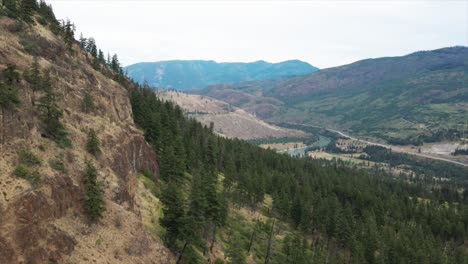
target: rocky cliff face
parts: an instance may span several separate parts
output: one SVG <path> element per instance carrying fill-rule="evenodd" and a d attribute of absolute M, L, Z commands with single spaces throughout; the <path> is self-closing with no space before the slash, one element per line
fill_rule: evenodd
<path fill-rule="evenodd" d="M 21 75 L 31 64 L 36 55 L 41 68 L 50 70 L 55 88 L 59 96 L 59 105 L 64 111 L 63 121 L 73 144 L 72 148 L 62 149 L 41 133 L 38 110 L 32 103 L 33 94 L 27 82 L 22 79 L 18 86 L 21 102 L 19 107 L 11 111 L 5 111 L 1 118 L 0 171 L 0 263 L 170 263 L 173 258 L 170 252 L 146 231 L 139 197 L 143 191 L 137 176 L 138 172 L 147 171 L 158 178 L 158 165 L 156 155 L 144 139 L 143 133 L 134 126 L 128 94 L 123 87 L 92 68 L 89 63 L 90 58 L 75 45 L 70 52 L 62 40 L 39 24 L 28 26 L 0 16 L 0 71 L 9 63 L 16 64 Z M 84 216 L 83 203 L 84 196 L 83 177 L 84 162 L 92 159 L 99 173 L 98 179 L 103 188 L 106 208 L 103 219 L 97 224 L 90 225 Z M 13 172 L 18 163 L 18 151 L 27 149 L 40 158 L 41 164 L 37 165 L 38 179 L 35 183 L 15 176 Z M 87 131 L 91 128 L 95 130 L 102 144 L 102 154 L 96 159 L 86 152 L 85 147 Z M 91 94 L 96 105 L 95 113 L 85 113 L 80 110 L 86 92 Z M 60 162 L 65 169 L 52 169 L 54 160 Z"/>

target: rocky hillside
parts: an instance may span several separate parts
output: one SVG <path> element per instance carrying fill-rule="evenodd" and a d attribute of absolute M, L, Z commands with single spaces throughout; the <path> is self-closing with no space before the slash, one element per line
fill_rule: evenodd
<path fill-rule="evenodd" d="M 439 141 L 457 139 L 463 132 L 462 127 L 467 118 L 468 108 L 468 47 L 452 47 L 429 51 L 422 51 L 403 56 L 363 60 L 355 63 L 334 68 L 326 69 L 305 76 L 280 80 L 276 82 L 250 82 L 231 85 L 226 87 L 216 86 L 208 87 L 198 93 L 207 95 L 230 102 L 237 106 L 247 109 L 270 121 L 307 123 L 341 129 L 346 129 L 353 133 L 385 139 L 392 143 L 401 144 Z M 245 99 L 232 102 L 232 97 Z"/>
<path fill-rule="evenodd" d="M 2 108 L 1 122 L 0 168 L 0 263 L 171 263 L 173 256 L 156 237 L 146 230 L 154 220 L 152 214 L 159 201 L 144 186 L 137 175 L 144 170 L 152 177 L 158 177 L 158 160 L 152 149 L 145 141 L 143 134 L 134 124 L 127 90 L 109 78 L 110 70 L 99 66 L 91 67 L 92 57 L 80 49 L 73 39 L 66 39 L 66 26 L 61 28 L 43 15 L 32 13 L 30 17 L 13 19 L 5 16 L 0 16 L 0 60 Z M 89 217 L 91 196 L 85 176 L 86 164 L 93 164 L 97 173 L 97 185 L 102 192 L 103 207 L 102 218 L 91 224 Z M 90 130 L 95 131 L 100 147 L 100 155 L 92 156 L 86 148 Z M 47 129 L 58 124 L 49 124 L 50 119 L 62 124 L 61 135 L 65 141 L 60 141 L 58 135 Z M 32 67 L 36 59 L 41 82 L 34 82 Z M 48 81 L 50 90 L 40 90 L 35 88 L 44 87 Z M 85 110 L 85 101 L 92 102 Z M 5 96 L 17 93 L 17 98 Z M 8 11 L 0 6 L 2 13 Z M 150 199 L 153 207 L 147 206 Z"/>
<path fill-rule="evenodd" d="M 106 61 L 92 38 L 75 41 L 73 24 L 69 21 L 57 22 L 49 5 L 33 0 L 1 1 L 0 10 L 0 133 L 0 263 L 237 263 L 305 264 L 314 263 L 467 263 L 468 195 L 464 168 L 437 166 L 437 170 L 415 171 L 411 174 L 399 173 L 397 178 L 379 169 L 364 169 L 336 160 L 331 161 L 293 158 L 240 140 L 221 137 L 194 119 L 185 117 L 183 109 L 172 102 L 159 98 L 154 91 L 130 81 L 123 73 L 116 55 Z M 382 147 L 369 156 L 375 162 L 393 155 L 390 151 Z"/>
<path fill-rule="evenodd" d="M 266 138 L 299 137 L 307 137 L 306 133 L 298 130 L 288 129 L 272 125 L 265 122 L 250 114 L 244 110 L 233 106 L 225 102 L 204 96 L 194 95 L 178 92 L 165 90 L 156 91 L 159 97 L 165 100 L 173 101 L 186 111 L 187 115 L 195 118 L 203 124 L 209 126 L 213 122 L 215 133 L 231 138 L 249 139 Z"/>
<path fill-rule="evenodd" d="M 146 82 L 153 87 L 183 90 L 191 88 L 202 88 L 215 83 L 226 83 L 275 78 L 287 76 L 296 76 L 308 74 L 318 70 L 318 69 L 305 62 L 297 60 L 293 60 L 276 63 L 270 63 L 263 61 L 258 61 L 250 63 L 219 63 L 211 61 L 194 60 L 190 61 L 177 60 L 173 61 L 149 62 L 135 64 L 125 67 L 125 70 L 131 78 L 142 84 Z"/>

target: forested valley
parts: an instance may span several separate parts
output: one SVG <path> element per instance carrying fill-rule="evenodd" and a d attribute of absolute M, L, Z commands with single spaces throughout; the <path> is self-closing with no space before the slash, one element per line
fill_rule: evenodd
<path fill-rule="evenodd" d="M 57 200 L 72 199 L 72 195 L 56 195 L 63 185 L 79 194 L 78 188 L 84 187 L 84 210 L 73 213 L 73 220 L 84 211 L 90 219 L 90 229 L 80 228 L 90 233 L 97 229 L 110 205 L 121 210 L 120 204 L 105 195 L 104 184 L 98 176 L 113 170 L 100 155 L 114 158 L 118 153 L 108 153 L 121 138 L 106 135 L 114 141 L 101 144 L 108 127 L 115 128 L 116 121 L 126 136 L 131 134 L 136 142 L 138 128 L 143 131 L 145 140 L 156 154 L 159 172 L 147 170 L 137 171 L 145 185 L 163 206 L 159 218 L 153 225 L 161 226 L 160 238 L 175 257 L 176 263 L 274 263 L 278 264 L 339 263 L 467 263 L 468 217 L 468 194 L 465 176 L 462 169 L 442 169 L 430 171 L 424 163 L 413 161 L 421 168 L 412 174 L 396 176 L 378 168 L 362 169 L 337 160 L 327 160 L 293 157 L 258 147 L 246 141 L 221 137 L 213 132 L 213 126 L 208 127 L 185 115 L 180 107 L 168 101 L 161 100 L 150 87 L 133 82 L 122 70 L 117 55 L 105 57 L 93 38 L 74 40 L 74 25 L 69 21 L 58 22 L 49 5 L 31 0 L 2 2 L 1 15 L 8 16 L 14 28 L 9 32 L 28 31 L 37 19 L 42 29 L 51 29 L 50 37 L 65 47 L 62 56 L 73 62 L 83 53 L 81 66 L 89 79 L 107 81 L 113 95 L 99 95 L 102 102 L 121 92 L 131 104 L 130 115 L 137 127 L 126 130 L 134 124 L 103 118 L 106 108 L 101 105 L 100 110 L 95 110 L 98 100 L 91 95 L 94 91 L 90 89 L 83 92 L 83 101 L 75 115 L 63 111 L 48 72 L 41 69 L 38 59 L 45 65 L 53 65 L 62 58 L 40 59 L 47 50 L 47 39 L 34 35 L 22 34 L 23 41 L 31 45 L 21 45 L 32 64 L 22 62 L 21 69 L 31 66 L 20 75 L 16 65 L 10 64 L 3 69 L 0 87 L 0 107 L 14 116 L 16 108 L 30 106 L 17 94 L 26 90 L 23 86 L 42 87 L 37 109 L 33 101 L 28 113 L 39 116 L 37 140 L 45 143 L 33 151 L 46 157 L 46 145 L 60 160 L 51 159 L 48 164 L 55 172 L 47 171 L 43 186 L 51 185 Z M 20 153 L 20 163 L 14 172 L 19 179 L 33 167 L 36 173 L 42 161 L 31 152 Z M 83 180 L 80 186 L 67 177 L 75 173 L 72 169 L 66 170 L 65 165 L 74 167 L 75 159 L 84 159 Z M 394 156 L 379 148 L 369 149 L 374 160 L 390 159 L 397 165 L 406 156 Z M 70 125 L 85 123 L 86 118 L 108 123 L 99 131 Z M 37 195 L 32 198 L 47 205 L 46 196 L 32 186 L 34 181 L 27 179 L 32 182 L 28 194 Z M 119 232 L 123 221 L 116 221 L 113 231 Z M 97 247 L 106 242 L 99 238 L 92 242 Z M 57 80 L 68 76 L 53 72 Z M 139 253 L 131 247 L 127 251 L 127 255 Z M 28 226 L 43 231 L 36 222 Z M 75 88 L 62 80 L 62 86 Z M 33 230 L 33 234 L 38 237 L 41 232 Z M 73 136 L 81 141 L 71 142 Z M 33 99 L 35 90 L 29 92 Z M 85 79 L 71 80 L 77 83 Z M 7 244 L 0 240 L 0 246 Z M 35 210 L 45 210 L 39 206 Z"/>
<path fill-rule="evenodd" d="M 149 88 L 137 88 L 130 91 L 135 122 L 144 129 L 146 138 L 160 155 L 161 167 L 162 200 L 164 204 L 164 216 L 160 222 L 166 229 L 165 240 L 172 249 L 180 253 L 185 249 L 186 259 L 196 258 L 198 252 L 207 251 L 219 228 L 233 229 L 228 226 L 229 208 L 246 207 L 252 210 L 261 210 L 260 206 L 266 197 L 272 197 L 271 211 L 266 212 L 272 232 L 278 232 L 273 225 L 272 219 L 285 222 L 292 230 L 284 240 L 274 242 L 283 245 L 270 254 L 270 263 L 383 263 L 462 263 L 467 260 L 464 245 L 468 223 L 468 193 L 459 194 L 458 189 L 445 188 L 451 195 L 436 195 L 437 185 L 427 185 L 422 177 L 395 178 L 380 170 L 371 171 L 347 167 L 339 161 L 331 161 L 294 158 L 257 147 L 236 139 L 228 139 L 217 136 L 194 120 L 185 118 L 180 108 L 172 103 L 159 100 Z M 250 236 L 240 234 L 240 239 L 229 239 L 232 243 L 240 241 L 239 253 L 246 254 Z"/>

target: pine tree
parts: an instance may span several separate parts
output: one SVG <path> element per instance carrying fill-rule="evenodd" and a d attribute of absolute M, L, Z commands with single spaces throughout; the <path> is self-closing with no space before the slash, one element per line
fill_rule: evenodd
<path fill-rule="evenodd" d="M 5 83 L 0 82 L 0 107 L 1 105 L 3 111 L 7 109 L 12 109 L 20 104 L 20 101 L 18 95 L 18 91 L 14 86 L 3 84 Z M 6 116 L 5 115 L 2 111 L 2 116 Z"/>
<path fill-rule="evenodd" d="M 301 238 L 301 234 L 295 233 L 291 235 L 287 235 L 283 241 L 283 251 L 286 255 L 286 259 L 285 263 L 304 264 L 308 264 L 311 258 L 310 254 L 308 254 L 307 249 L 307 240 Z"/>
<path fill-rule="evenodd" d="M 37 10 L 38 8 L 38 6 L 36 0 L 20 0 L 20 4 L 19 4 L 22 17 L 26 22 L 32 22 L 33 20 L 32 21 L 33 12 Z"/>
<path fill-rule="evenodd" d="M 204 189 L 202 184 L 201 177 L 195 172 L 192 178 L 191 190 L 189 198 L 189 206 L 187 214 L 187 238 L 191 240 L 194 244 L 202 244 L 200 239 L 202 232 L 202 230 L 206 223 L 206 218 L 205 214 L 207 206 L 207 202 L 204 193 Z"/>
<path fill-rule="evenodd" d="M 350 223 L 348 223 L 348 220 L 344 214 L 344 212 L 340 212 L 338 215 L 336 222 L 336 234 L 338 239 L 339 239 L 345 244 L 349 242 L 351 238 L 351 232 Z"/>
<path fill-rule="evenodd" d="M 229 264 L 242 264 L 246 263 L 246 259 L 244 249 L 244 244 L 241 237 L 239 233 L 233 233 L 231 237 L 228 248 L 226 252 L 226 256 Z"/>
<path fill-rule="evenodd" d="M 210 139 L 208 143 L 208 148 L 206 161 L 205 166 L 207 167 L 207 171 L 204 172 L 203 178 L 205 191 L 205 195 L 207 202 L 207 209 L 206 213 L 208 218 L 213 222 L 216 222 L 219 214 L 220 206 L 220 202 L 217 191 L 218 179 L 218 175 L 216 171 L 215 143 L 213 139 Z"/>
<path fill-rule="evenodd" d="M 97 58 L 97 48 L 95 39 L 92 37 L 90 37 L 87 42 L 86 46 L 86 50 L 93 58 Z"/>
<path fill-rule="evenodd" d="M 327 213 L 326 228 L 327 234 L 331 237 L 335 237 L 337 232 L 336 223 L 338 218 L 340 205 L 338 200 L 335 195 L 334 195 L 327 199 L 327 208 L 328 206 Z"/>
<path fill-rule="evenodd" d="M 67 21 L 63 21 L 62 26 L 62 28 L 64 40 L 68 48 L 71 50 L 73 42 L 75 41 L 74 37 L 74 33 L 76 29 L 75 26 L 71 21 L 67 19 Z"/>
<path fill-rule="evenodd" d="M 49 71 L 44 72 L 44 77 L 41 82 L 41 86 L 43 89 L 43 96 L 39 98 L 37 105 L 41 112 L 41 117 L 43 124 L 44 133 L 51 138 L 61 147 L 71 147 L 71 142 L 68 138 L 68 134 L 64 126 L 60 120 L 63 115 L 63 113 L 57 103 L 57 96 L 53 88 Z"/>
<path fill-rule="evenodd" d="M 275 220 L 273 217 L 273 219 L 271 222 L 271 228 L 269 234 L 267 250 L 265 256 L 265 264 L 269 264 L 271 259 L 271 254 L 272 246 L 274 239 L 274 232 L 275 224 Z"/>
<path fill-rule="evenodd" d="M 0 104 L 2 119 L 2 143 L 6 142 L 5 141 L 5 135 L 4 130 L 6 125 L 5 124 L 5 118 L 6 120 L 5 114 L 7 110 L 9 110 L 13 109 L 20 104 L 20 101 L 18 96 L 18 92 L 15 86 L 11 85 L 5 84 L 2 82 L 0 82 Z"/>
<path fill-rule="evenodd" d="M 19 73 L 17 72 L 16 65 L 11 64 L 7 64 L 7 67 L 3 71 L 3 77 L 6 83 L 0 82 L 0 106 L 2 109 L 2 116 L 4 116 L 3 110 L 12 109 L 21 103 L 18 96 L 18 90 L 15 84 L 19 83 Z"/>
<path fill-rule="evenodd" d="M 183 198 L 178 186 L 174 182 L 170 182 L 165 188 L 162 193 L 161 201 L 163 205 L 163 216 L 160 220 L 161 226 L 165 228 L 165 232 L 164 239 L 166 245 L 173 250 L 177 250 L 178 246 L 178 241 L 183 240 L 183 234 L 185 229 L 184 224 L 185 216 L 184 203 Z"/>
<path fill-rule="evenodd" d="M 352 232 L 354 228 L 354 219 L 352 214 L 352 210 L 349 204 L 346 204 L 344 208 L 339 215 L 338 219 L 337 220 L 337 237 L 344 243 L 348 246 L 352 246 L 353 240 L 353 232 Z"/>
<path fill-rule="evenodd" d="M 105 59 L 103 51 L 100 48 L 98 51 L 97 61 L 100 63 L 98 64 L 105 65 L 106 62 Z"/>
<path fill-rule="evenodd" d="M 111 67 L 111 57 L 109 53 L 107 53 L 106 64 L 108 67 Z"/>
<path fill-rule="evenodd" d="M 90 113 L 95 111 L 95 106 L 93 98 L 91 94 L 87 91 L 84 96 L 81 107 L 82 111 L 86 113 Z"/>
<path fill-rule="evenodd" d="M 216 226 L 219 226 L 219 219 L 221 207 L 220 200 L 217 191 L 217 174 L 211 171 L 212 172 L 204 172 L 202 177 L 204 189 L 204 194 L 207 204 L 205 214 L 210 225 L 207 225 L 206 227 L 207 231 L 211 225 L 212 239 L 214 239 L 216 230 Z"/>
<path fill-rule="evenodd" d="M 49 23 L 54 24 L 58 23 L 58 21 L 57 21 L 54 13 L 53 12 L 51 5 L 48 4 L 44 1 L 46 0 L 40 0 L 39 3 L 39 12 Z"/>
<path fill-rule="evenodd" d="M 236 171 L 234 160 L 232 157 L 233 155 L 229 154 L 225 159 L 224 179 L 223 181 L 224 189 L 228 191 L 226 192 L 229 192 L 233 184 L 234 184 Z"/>
<path fill-rule="evenodd" d="M 163 152 L 160 156 L 161 162 L 160 166 L 161 166 L 160 170 L 162 179 L 169 182 L 170 181 L 180 181 L 183 177 L 183 170 L 179 165 L 177 158 L 176 154 L 175 156 L 173 145 L 165 148 Z"/>
<path fill-rule="evenodd" d="M 96 157 L 101 153 L 100 144 L 99 138 L 98 138 L 94 129 L 90 129 L 87 136 L 86 150 L 91 154 Z"/>
<path fill-rule="evenodd" d="M 85 189 L 85 208 L 90 221 L 95 222 L 101 218 L 103 213 L 105 210 L 102 190 L 97 178 L 98 173 L 95 167 L 91 161 L 86 161 L 84 173 L 84 179 L 83 181 Z"/>
<path fill-rule="evenodd" d="M 227 194 L 221 194 L 223 195 L 218 194 L 218 205 L 217 214 L 214 220 L 214 225 L 212 231 L 211 243 L 210 248 L 210 252 L 212 252 L 215 243 L 217 228 L 225 225 L 227 220 L 229 207 L 228 209 L 228 201 L 226 195 Z"/>
<path fill-rule="evenodd" d="M 21 14 L 20 15 L 20 10 L 18 9 L 17 0 L 3 0 L 3 5 L 6 9 L 6 15 L 12 18 L 18 18 Z"/>
<path fill-rule="evenodd" d="M 215 240 L 217 227 L 222 225 L 224 220 L 222 219 L 223 215 L 219 196 L 217 191 L 217 187 L 218 179 L 217 174 L 213 171 L 206 171 L 202 173 L 203 192 L 206 202 L 206 208 L 205 212 L 206 222 L 204 233 L 205 239 L 209 240 L 208 239 L 208 234 L 211 234 L 211 243 L 210 250 L 212 250 Z M 203 256 L 206 254 L 206 248 L 204 248 Z M 210 167 L 209 165 L 205 164 L 206 166 Z"/>
<path fill-rule="evenodd" d="M 112 70 L 114 70 L 116 72 L 120 72 L 120 62 L 119 62 L 117 54 L 114 54 L 112 57 L 110 65 Z"/>
<path fill-rule="evenodd" d="M 86 50 L 87 43 L 87 39 L 85 38 L 84 37 L 82 33 L 80 33 L 80 36 L 78 42 L 79 40 L 79 45 L 81 49 Z"/>
<path fill-rule="evenodd" d="M 298 228 L 301 223 L 302 219 L 302 217 L 303 211 L 302 213 L 303 208 L 300 195 L 298 191 L 296 191 L 296 194 L 293 202 L 291 208 L 291 217 L 293 221 L 295 229 L 296 228 Z"/>
<path fill-rule="evenodd" d="M 5 83 L 0 81 L 0 104 L 2 119 L 2 143 L 6 142 L 5 141 L 5 135 L 4 131 L 5 125 L 5 114 L 7 110 L 11 110 L 20 104 L 20 101 L 17 88 L 15 84 L 19 82 L 19 74 L 16 69 L 16 65 L 8 64 L 6 69 L 3 70 L 3 78 L 5 79 Z"/>
<path fill-rule="evenodd" d="M 32 105 L 35 105 L 35 93 L 44 89 L 42 86 L 42 78 L 40 68 L 37 57 L 33 57 L 33 62 L 31 66 L 28 70 L 24 72 L 24 79 L 31 84 L 32 94 L 31 101 Z"/>
<path fill-rule="evenodd" d="M 183 230 L 181 231 L 184 242 L 184 244 L 178 255 L 176 263 L 179 263 L 184 255 L 185 250 L 188 248 L 185 258 L 184 256 L 185 262 L 192 263 L 190 262 L 198 263 L 198 254 L 192 255 L 196 252 L 192 252 L 193 246 L 202 247 L 205 251 L 206 247 L 206 243 L 202 238 L 202 232 L 206 222 L 205 212 L 206 208 L 206 201 L 203 192 L 202 184 L 198 175 L 194 173 L 192 181 L 187 212 L 183 220 Z"/>
<path fill-rule="evenodd" d="M 186 155 L 184 146 L 182 140 L 181 136 L 177 135 L 176 134 L 174 141 L 174 152 L 175 158 L 177 162 L 177 166 L 180 171 L 179 173 L 182 174 L 186 171 Z"/>
<path fill-rule="evenodd" d="M 20 77 L 19 73 L 18 73 L 16 65 L 12 64 L 7 64 L 7 66 L 3 71 L 3 76 L 7 85 L 12 85 L 15 83 L 19 83 Z"/>

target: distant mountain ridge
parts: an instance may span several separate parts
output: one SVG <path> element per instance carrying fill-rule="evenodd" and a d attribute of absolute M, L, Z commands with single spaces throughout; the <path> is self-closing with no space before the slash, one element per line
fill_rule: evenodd
<path fill-rule="evenodd" d="M 262 60 L 248 63 L 238 62 L 224 62 L 220 63 L 210 60 L 169 60 L 171 61 L 149 62 L 144 62 L 131 65 L 124 68 L 128 75 L 136 81 L 142 84 L 146 82 L 153 87 L 183 90 L 191 88 L 201 88 L 218 83 L 233 83 L 237 82 L 277 78 L 288 76 L 300 76 L 312 73 L 319 69 L 305 62 L 298 60 L 292 60 L 276 63 L 270 63 Z"/>
<path fill-rule="evenodd" d="M 346 65 L 327 69 L 317 73 L 291 79 L 269 92 L 273 97 L 282 98 L 291 103 L 307 101 L 309 96 L 314 96 L 318 93 L 338 91 L 365 90 L 376 92 L 382 90 L 382 92 L 401 91 L 403 87 L 410 90 L 415 89 L 421 93 L 437 89 L 446 90 L 456 86 L 460 88 L 466 85 L 465 81 L 467 76 L 462 74 L 468 72 L 468 48 L 459 46 L 427 51 L 419 51 L 404 56 L 367 59 Z M 448 73 L 461 73 L 451 78 L 444 75 Z M 417 96 L 422 94 L 414 94 Z"/>
<path fill-rule="evenodd" d="M 269 80 L 242 82 L 234 84 L 213 85 L 196 92 L 222 100 L 242 108 L 268 121 L 315 124 L 338 129 L 344 129 L 355 134 L 377 137 L 396 144 L 402 144 L 438 141 L 457 138 L 466 131 L 462 128 L 468 119 L 468 47 L 457 46 L 428 51 L 419 51 L 404 56 L 367 59 L 350 64 L 318 71 L 307 75 L 273 81 Z"/>

